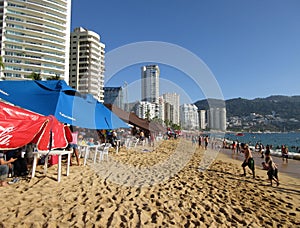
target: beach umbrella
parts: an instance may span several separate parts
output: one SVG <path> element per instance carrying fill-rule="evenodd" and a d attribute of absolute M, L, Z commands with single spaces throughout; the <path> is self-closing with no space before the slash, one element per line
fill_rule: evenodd
<path fill-rule="evenodd" d="M 72 137 L 70 129 L 60 122 L 53 116 L 43 116 L 6 103 L 0 102 L 0 149 L 5 150 L 16 149 L 24 146 L 30 143 L 36 143 L 39 150 L 48 150 L 53 149 L 64 148 L 68 146 L 68 142 L 72 141 Z"/>
<path fill-rule="evenodd" d="M 46 116 L 51 115 L 55 116 L 60 122 L 84 128 L 93 129 L 106 129 L 127 128 L 129 126 L 101 103 L 88 94 L 82 94 L 77 91 L 66 84 L 66 82 L 62 80 L 35 81 L 31 80 L 27 80 L 25 81 L 0 81 L 0 98 L 5 100 L 13 104 Z"/>

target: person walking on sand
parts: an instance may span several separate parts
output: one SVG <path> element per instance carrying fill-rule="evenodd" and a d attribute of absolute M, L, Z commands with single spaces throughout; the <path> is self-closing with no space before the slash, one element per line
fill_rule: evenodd
<path fill-rule="evenodd" d="M 208 135 L 206 135 L 204 140 L 205 144 L 205 150 L 207 150 L 208 142 L 209 142 Z"/>
<path fill-rule="evenodd" d="M 247 166 L 251 169 L 253 177 L 254 179 L 255 177 L 255 169 L 254 160 L 252 156 L 251 150 L 249 148 L 248 144 L 244 144 L 240 146 L 242 147 L 245 158 L 244 162 L 242 163 L 243 171 L 244 171 L 243 176 L 246 176 L 246 166 Z"/>
<path fill-rule="evenodd" d="M 233 141 L 232 147 L 231 150 L 232 148 L 232 153 L 235 154 L 236 148 L 236 143 L 237 142 Z"/>
<path fill-rule="evenodd" d="M 200 134 L 198 137 L 198 144 L 199 148 L 202 148 L 202 136 Z"/>
<path fill-rule="evenodd" d="M 225 149 L 226 149 L 227 143 L 225 138 L 223 139 L 222 148 Z"/>
<path fill-rule="evenodd" d="M 78 131 L 74 132 L 72 130 L 74 129 L 71 129 L 72 133 L 72 142 L 69 143 L 67 148 L 74 153 L 75 157 L 76 157 L 77 165 L 80 166 L 80 161 L 78 147 Z M 72 158 L 70 161 L 70 165 L 72 165 Z"/>
<path fill-rule="evenodd" d="M 272 158 L 270 154 L 270 150 L 266 150 L 265 155 L 266 156 L 265 161 L 265 165 L 268 171 L 267 170 L 268 179 L 270 180 L 270 184 L 272 187 L 272 181 L 274 180 L 276 182 L 277 186 L 279 186 L 278 169 Z"/>
<path fill-rule="evenodd" d="M 236 146 L 236 154 L 237 152 L 237 155 L 240 150 L 240 143 L 237 139 Z"/>

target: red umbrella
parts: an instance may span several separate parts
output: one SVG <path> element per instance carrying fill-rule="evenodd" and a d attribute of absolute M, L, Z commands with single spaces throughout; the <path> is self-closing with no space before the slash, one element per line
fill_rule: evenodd
<path fill-rule="evenodd" d="M 19 148 L 24 146 L 31 142 L 37 144 L 38 150 L 47 150 L 61 148 L 65 148 L 72 137 L 70 129 L 66 127 L 61 123 L 53 116 L 44 116 L 25 110 L 21 108 L 4 103 L 0 101 L 0 150 L 9 150 Z"/>

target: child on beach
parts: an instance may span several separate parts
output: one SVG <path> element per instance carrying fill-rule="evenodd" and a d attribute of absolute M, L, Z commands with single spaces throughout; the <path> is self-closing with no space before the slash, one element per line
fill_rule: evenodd
<path fill-rule="evenodd" d="M 263 170 L 268 170 L 269 168 L 266 162 L 264 162 L 266 161 L 262 162 Z M 265 155 L 268 154 L 266 153 L 270 154 L 270 146 L 268 145 L 266 146 Z"/>
<path fill-rule="evenodd" d="M 270 151 L 266 151 L 265 154 L 266 157 L 265 160 L 266 167 L 268 168 L 267 174 L 270 181 L 271 187 L 272 185 L 272 181 L 273 179 L 276 183 L 278 187 L 279 183 L 278 174 L 278 169 L 272 158 L 270 154 Z"/>
<path fill-rule="evenodd" d="M 246 176 L 246 169 L 245 169 L 247 165 L 250 169 L 251 169 L 253 177 L 254 179 L 255 177 L 255 169 L 254 160 L 252 156 L 252 154 L 249 148 L 248 144 L 244 144 L 240 146 L 242 147 L 244 153 L 245 159 L 243 163 L 242 164 L 243 169 L 244 173 L 243 175 Z"/>

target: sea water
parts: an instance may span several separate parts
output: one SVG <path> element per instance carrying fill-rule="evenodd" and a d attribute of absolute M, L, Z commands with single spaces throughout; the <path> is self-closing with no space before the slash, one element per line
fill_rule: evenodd
<path fill-rule="evenodd" d="M 247 143 L 251 146 L 255 146 L 256 143 L 260 143 L 264 145 L 264 146 L 268 145 L 272 145 L 273 150 L 274 149 L 278 149 L 283 145 L 288 146 L 290 152 L 296 152 L 300 153 L 300 132 L 289 132 L 285 133 L 243 133 L 243 136 L 239 136 L 235 133 L 227 133 L 225 134 L 225 138 L 229 140 L 243 142 L 243 143 Z"/>

